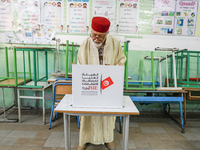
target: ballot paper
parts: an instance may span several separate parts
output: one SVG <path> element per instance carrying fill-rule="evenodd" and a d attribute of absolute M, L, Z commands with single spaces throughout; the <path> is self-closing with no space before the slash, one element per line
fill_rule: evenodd
<path fill-rule="evenodd" d="M 72 106 L 75 107 L 87 107 L 108 108 L 122 108 L 123 106 L 123 91 L 124 66 L 99 65 L 77 65 L 73 64 L 72 67 Z"/>

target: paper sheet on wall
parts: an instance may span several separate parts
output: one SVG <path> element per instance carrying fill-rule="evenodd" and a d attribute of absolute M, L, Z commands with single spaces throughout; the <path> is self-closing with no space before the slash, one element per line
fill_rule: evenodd
<path fill-rule="evenodd" d="M 24 43 L 32 43 L 33 42 L 32 29 L 33 28 L 22 28 L 23 42 Z"/>
<path fill-rule="evenodd" d="M 89 0 L 78 0 L 80 1 L 74 0 L 68 0 L 67 3 L 67 33 L 89 33 L 89 13 L 90 9 Z"/>
<path fill-rule="evenodd" d="M 42 22 L 41 20 L 42 25 L 47 26 L 47 28 L 49 28 L 57 32 L 63 32 L 63 19 L 64 15 L 63 17 L 64 11 L 64 4 L 63 0 L 42 0 L 41 7 L 42 11 L 41 18 Z"/>
<path fill-rule="evenodd" d="M 188 1 L 178 0 L 176 5 L 176 9 L 175 26 L 175 34 L 178 35 L 185 35 L 194 36 L 195 34 L 195 30 L 197 19 L 198 11 L 198 1 Z"/>
<path fill-rule="evenodd" d="M 44 33 L 44 29 L 38 28 L 32 28 L 33 42 L 35 44 L 42 44 L 43 43 Z"/>
<path fill-rule="evenodd" d="M 38 28 L 36 27 L 40 28 L 40 1 L 38 0 L 29 0 L 23 1 L 25 0 L 19 0 L 18 3 L 18 20 L 19 24 L 18 25 L 18 29 L 21 31 L 23 28 Z M 33 29 L 29 29 L 31 30 Z"/>
<path fill-rule="evenodd" d="M 43 38 L 44 36 L 42 43 L 47 44 L 55 44 L 56 42 L 51 40 L 53 39 L 51 38 L 54 38 L 56 33 L 55 31 L 49 28 L 45 27 L 43 31 L 44 33 Z"/>
<path fill-rule="evenodd" d="M 153 13 L 154 13 L 153 17 L 153 21 L 152 32 L 154 34 L 162 34 L 166 35 L 169 34 L 173 34 L 174 30 L 174 23 L 175 9 L 176 1 L 174 0 L 168 1 L 170 0 L 155 0 L 154 3 L 154 9 Z"/>
<path fill-rule="evenodd" d="M 12 29 L 14 25 L 13 16 L 13 6 L 12 8 L 13 1 L 11 0 L 1 0 L 0 3 L 0 30 L 11 29 Z"/>
<path fill-rule="evenodd" d="M 127 0 L 118 0 L 117 7 L 117 23 L 115 29 L 115 33 L 135 34 L 138 32 L 138 28 L 139 12 L 139 0 L 129 0 L 127 3 Z"/>
<path fill-rule="evenodd" d="M 94 16 L 99 16 L 107 18 L 111 23 L 109 31 L 109 33 L 114 33 L 115 25 L 115 11 L 116 1 L 114 0 L 93 0 L 93 16 L 96 17 Z"/>
<path fill-rule="evenodd" d="M 5 41 L 1 41 L 1 42 L 12 43 L 20 43 L 21 42 L 17 36 L 15 32 L 11 31 L 5 31 Z"/>

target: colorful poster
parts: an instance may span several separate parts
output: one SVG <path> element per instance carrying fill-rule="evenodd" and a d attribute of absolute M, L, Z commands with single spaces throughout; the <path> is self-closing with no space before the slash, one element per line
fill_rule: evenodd
<path fill-rule="evenodd" d="M 115 29 L 115 33 L 135 34 L 138 33 L 138 27 L 139 9 L 139 0 L 128 0 L 130 1 L 124 0 L 118 0 L 117 9 L 118 7 L 117 16 L 117 23 Z"/>
<path fill-rule="evenodd" d="M 63 32 L 63 19 L 64 15 L 63 17 L 64 11 L 64 4 L 63 0 L 42 0 L 41 7 L 42 11 L 41 20 L 43 26 L 44 24 L 45 28 L 49 28 L 57 32 Z"/>
<path fill-rule="evenodd" d="M 74 0 L 68 0 L 67 5 L 68 10 L 67 15 L 67 33 L 88 33 L 89 31 L 89 11 L 90 9 L 89 0 L 78 0 L 80 1 Z"/>
<path fill-rule="evenodd" d="M 23 28 L 36 28 L 40 28 L 40 1 L 38 0 L 19 0 L 18 3 L 18 28 L 21 32 Z M 33 29 L 29 29 L 31 30 Z"/>
<path fill-rule="evenodd" d="M 0 3 L 0 30 L 11 29 L 12 29 L 14 25 L 13 17 L 12 13 L 13 15 L 12 9 L 13 11 L 12 4 L 13 3 L 12 0 L 1 0 Z"/>
<path fill-rule="evenodd" d="M 23 42 L 24 43 L 32 43 L 33 40 L 32 35 L 32 28 L 22 28 Z"/>
<path fill-rule="evenodd" d="M 174 33 L 174 21 L 176 0 L 155 0 L 154 3 L 154 9 L 153 13 L 154 13 L 153 19 L 153 23 L 152 30 L 153 34 L 160 34 L 169 35 Z"/>
<path fill-rule="evenodd" d="M 32 28 L 33 42 L 35 44 L 42 44 L 42 43 L 44 36 L 44 29 L 40 28 Z"/>
<path fill-rule="evenodd" d="M 111 24 L 110 26 L 109 33 L 114 33 L 115 25 L 115 11 L 116 1 L 114 0 L 93 0 L 93 17 L 99 16 L 107 18 L 109 21 L 110 19 Z"/>
<path fill-rule="evenodd" d="M 195 35 L 195 31 L 197 19 L 198 9 L 198 1 L 188 1 L 178 0 L 177 2 L 176 9 L 175 26 L 175 34 L 178 35 L 184 35 L 193 36 Z"/>

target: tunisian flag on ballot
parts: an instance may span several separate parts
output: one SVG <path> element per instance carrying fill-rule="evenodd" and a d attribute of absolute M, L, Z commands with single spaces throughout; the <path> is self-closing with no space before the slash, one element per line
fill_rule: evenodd
<path fill-rule="evenodd" d="M 107 78 L 102 81 L 101 82 L 101 87 L 103 90 L 108 87 L 112 85 L 113 83 L 114 85 L 114 83 L 110 77 Z"/>

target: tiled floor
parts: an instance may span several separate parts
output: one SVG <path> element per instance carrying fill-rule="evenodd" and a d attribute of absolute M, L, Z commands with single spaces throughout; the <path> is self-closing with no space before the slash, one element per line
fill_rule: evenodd
<path fill-rule="evenodd" d="M 146 114 L 143 113 L 139 116 L 131 116 L 130 121 L 129 138 L 129 142 L 128 144 L 129 150 L 195 150 L 200 150 L 200 120 L 189 118 L 185 127 L 185 134 L 182 134 L 178 125 L 169 118 L 165 116 L 161 113 L 154 114 L 150 113 Z M 64 135 L 63 120 L 62 116 L 52 124 L 52 128 L 50 131 L 48 128 L 48 124 L 44 125 L 42 123 L 42 114 L 41 110 L 23 110 L 22 113 L 22 123 L 0 123 L 0 150 L 64 150 Z M 71 142 L 72 150 L 75 150 L 78 144 L 79 131 L 76 118 L 71 116 Z M 122 135 L 118 131 L 119 129 L 118 118 L 117 118 L 114 143 L 115 143 L 116 150 L 121 150 L 121 143 Z M 86 150 L 108 150 L 104 145 L 94 145 L 88 144 Z M 7 118 L 17 118 L 17 110 L 10 110 Z M 49 123 L 49 116 L 50 112 L 48 110 L 47 115 L 47 120 Z M 179 114 L 175 114 L 176 118 Z M 0 117 L 3 118 L 2 114 Z"/>

